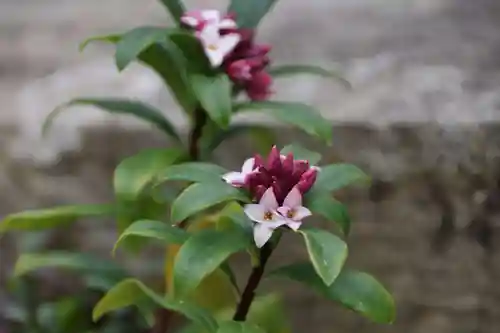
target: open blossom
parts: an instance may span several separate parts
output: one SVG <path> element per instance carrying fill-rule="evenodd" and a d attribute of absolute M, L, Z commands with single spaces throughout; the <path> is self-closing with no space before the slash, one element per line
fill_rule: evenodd
<path fill-rule="evenodd" d="M 271 49 L 271 45 L 255 43 L 255 31 L 250 29 L 238 28 L 233 14 L 222 15 L 216 10 L 188 11 L 181 17 L 181 21 L 184 25 L 194 29 L 196 35 L 201 42 L 206 55 L 213 67 L 221 66 L 236 85 L 243 89 L 251 100 L 266 100 L 274 92 L 271 90 L 272 78 L 265 70 L 270 61 L 268 54 Z"/>
<path fill-rule="evenodd" d="M 219 28 L 215 25 L 206 25 L 197 35 L 201 42 L 206 55 L 210 62 L 212 66 L 216 67 L 220 66 L 223 62 L 225 57 L 234 49 L 240 40 L 240 34 L 234 33 L 224 35 L 220 35 Z"/>
<path fill-rule="evenodd" d="M 223 178 L 226 182 L 231 184 L 236 187 L 241 187 L 245 185 L 246 177 L 254 171 L 255 159 L 253 158 L 249 158 L 243 164 L 241 172 L 230 172 L 223 175 Z"/>
<path fill-rule="evenodd" d="M 234 186 L 247 189 L 256 203 L 247 205 L 244 209 L 247 216 L 254 222 L 254 236 L 256 244 L 259 248 L 268 241 L 274 230 L 282 226 L 286 226 L 295 231 L 299 229 L 303 219 L 311 215 L 310 210 L 302 205 L 302 198 L 314 185 L 319 168 L 309 165 L 309 161 L 301 160 L 295 160 L 292 153 L 283 156 L 274 146 L 266 160 L 259 155 L 245 161 L 241 172 L 232 172 L 223 176 L 224 180 Z"/>
<path fill-rule="evenodd" d="M 198 11 L 189 11 L 184 14 L 181 18 L 181 22 L 188 26 L 193 28 L 197 31 L 201 31 L 204 27 L 208 25 L 215 26 L 219 29 L 233 29 L 237 27 L 236 23 L 232 17 L 228 15 L 221 18 L 220 12 L 216 10 L 200 10 Z"/>

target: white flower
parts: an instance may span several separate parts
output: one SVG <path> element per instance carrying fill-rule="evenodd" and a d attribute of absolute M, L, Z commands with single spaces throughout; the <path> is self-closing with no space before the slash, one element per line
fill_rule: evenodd
<path fill-rule="evenodd" d="M 203 10 L 201 11 L 192 11 L 187 13 L 181 17 L 181 21 L 185 24 L 194 28 L 202 27 L 205 25 L 213 25 L 220 29 L 229 29 L 237 27 L 236 23 L 233 19 L 227 18 L 221 19 L 219 11 L 215 10 Z"/>
<path fill-rule="evenodd" d="M 288 194 L 284 200 L 283 205 L 276 209 L 279 213 L 285 220 L 285 224 L 293 230 L 296 231 L 299 229 L 302 223 L 302 219 L 312 215 L 311 211 L 307 208 L 302 206 L 302 196 L 299 190 L 295 186 Z"/>
<path fill-rule="evenodd" d="M 244 185 L 247 175 L 251 174 L 254 169 L 255 162 L 255 158 L 249 158 L 243 164 L 241 172 L 230 172 L 223 175 L 222 178 L 228 183 L 236 187 L 240 187 Z"/>
<path fill-rule="evenodd" d="M 285 219 L 277 212 L 278 204 L 272 188 L 268 188 L 260 200 L 258 204 L 248 204 L 244 206 L 244 211 L 247 216 L 256 223 L 254 226 L 254 240 L 258 248 L 262 247 L 271 237 L 274 230 L 279 227 L 287 223 Z"/>
<path fill-rule="evenodd" d="M 228 54 L 232 52 L 237 45 L 241 39 L 240 34 L 236 33 L 231 33 L 224 35 L 220 35 L 218 26 L 214 25 L 206 25 L 202 30 L 197 33 L 197 35 L 201 42 L 204 50 L 210 62 L 213 67 L 217 67 L 221 65 L 224 59 Z"/>

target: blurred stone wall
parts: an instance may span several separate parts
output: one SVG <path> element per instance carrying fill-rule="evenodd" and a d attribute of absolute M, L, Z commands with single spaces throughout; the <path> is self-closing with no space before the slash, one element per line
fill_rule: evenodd
<path fill-rule="evenodd" d="M 498 242 L 500 183 L 499 161 L 500 153 L 500 64 L 497 59 L 500 46 L 500 2 L 493 0 L 282 0 L 264 23 L 258 38 L 274 45 L 273 58 L 282 63 L 314 63 L 341 69 L 353 84 L 355 90 L 347 92 L 334 83 L 308 77 L 276 82 L 277 99 L 292 99 L 314 104 L 333 123 L 334 147 L 327 149 L 295 131 L 280 129 L 280 142 L 297 141 L 325 153 L 325 163 L 341 160 L 359 164 L 376 179 L 370 188 L 347 191 L 339 195 L 349 206 L 355 224 L 350 242 L 350 266 L 369 271 L 381 279 L 395 295 L 398 305 L 398 319 L 392 327 L 374 325 L 324 303 L 293 285 L 286 285 L 288 303 L 297 332 L 325 332 L 494 333 L 500 330 L 500 302 Z M 23 209 L 60 204 L 107 201 L 111 196 L 110 177 L 116 162 L 144 147 L 165 145 L 160 136 L 135 120 L 110 116 L 93 109 L 76 109 L 59 118 L 49 140 L 40 141 L 40 122 L 55 106 L 73 97 L 107 95 L 137 97 L 159 106 L 179 125 L 185 124 L 183 117 L 152 73 L 135 65 L 120 76 L 112 66 L 110 47 L 92 46 L 83 54 L 78 53 L 77 43 L 90 35 L 110 33 L 142 24 L 166 24 L 170 21 L 155 1 L 109 0 L 5 0 L 0 3 L 0 189 L 0 216 Z M 116 235 L 102 224 L 98 230 L 89 231 L 79 223 L 74 236 L 64 240 L 87 251 L 109 252 L 107 241 Z M 252 150 L 253 144 L 243 139 L 225 144 L 216 154 L 225 166 L 236 167 Z M 1 285 L 10 272 L 15 255 L 10 252 L 16 242 L 12 236 L 0 239 Z M 302 248 L 289 245 L 275 260 L 303 255 Z M 186 1 L 191 6 L 221 7 L 222 1 Z"/>

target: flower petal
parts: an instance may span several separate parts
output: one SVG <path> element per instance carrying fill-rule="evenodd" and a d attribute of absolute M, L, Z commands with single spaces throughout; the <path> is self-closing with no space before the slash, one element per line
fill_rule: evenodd
<path fill-rule="evenodd" d="M 256 244 L 257 247 L 260 248 L 270 239 L 274 230 L 268 227 L 264 224 L 256 224 L 254 227 L 254 240 Z"/>
<path fill-rule="evenodd" d="M 219 24 L 219 28 L 222 29 L 230 29 L 237 28 L 236 22 L 232 19 L 230 19 L 226 18 L 226 19 L 221 20 Z"/>
<path fill-rule="evenodd" d="M 292 189 L 287 195 L 284 200 L 283 205 L 289 207 L 293 208 L 302 206 L 302 196 L 300 191 L 295 187 L 292 188 Z"/>
<path fill-rule="evenodd" d="M 242 167 L 242 173 L 247 174 L 253 171 L 255 163 L 255 158 L 248 158 L 244 163 Z"/>
<path fill-rule="evenodd" d="M 225 55 L 217 49 L 218 50 L 214 50 L 209 48 L 205 48 L 205 52 L 208 58 L 210 63 L 213 67 L 217 67 L 221 65 L 224 59 L 224 57 Z"/>
<path fill-rule="evenodd" d="M 221 37 L 219 41 L 219 48 L 224 57 L 234 50 L 234 49 L 240 41 L 242 37 L 238 34 L 232 33 L 233 34 L 228 34 Z"/>
<path fill-rule="evenodd" d="M 294 231 L 297 231 L 300 227 L 302 223 L 303 222 L 291 221 L 293 220 L 288 220 L 288 222 L 286 224 L 288 227 Z"/>
<path fill-rule="evenodd" d="M 277 209 L 278 213 L 282 215 L 282 216 L 286 218 L 286 217 L 291 209 L 291 208 L 286 206 L 282 206 Z"/>
<path fill-rule="evenodd" d="M 218 25 L 220 21 L 220 14 L 218 10 L 203 10 L 201 13 L 202 18 L 207 21 L 208 21 L 209 24 L 213 24 Z"/>
<path fill-rule="evenodd" d="M 305 218 L 312 215 L 312 213 L 308 208 L 301 206 L 295 208 L 295 215 L 293 219 L 295 221 L 300 221 Z"/>
<path fill-rule="evenodd" d="M 247 216 L 253 221 L 260 223 L 265 223 L 268 221 L 263 218 L 265 217 L 266 209 L 263 205 L 257 204 L 248 204 L 244 206 L 244 211 Z"/>
<path fill-rule="evenodd" d="M 278 205 L 276 197 L 272 188 L 273 187 L 269 187 L 265 192 L 262 197 L 259 203 L 262 206 L 268 209 L 274 210 L 278 208 Z"/>
<path fill-rule="evenodd" d="M 201 22 L 198 19 L 192 16 L 182 16 L 180 20 L 181 20 L 181 22 L 189 26 L 194 27 L 199 26 L 197 25 Z"/>
<path fill-rule="evenodd" d="M 238 172 L 230 172 L 225 174 L 221 177 L 228 183 L 234 185 L 243 185 L 245 182 L 246 175 Z"/>

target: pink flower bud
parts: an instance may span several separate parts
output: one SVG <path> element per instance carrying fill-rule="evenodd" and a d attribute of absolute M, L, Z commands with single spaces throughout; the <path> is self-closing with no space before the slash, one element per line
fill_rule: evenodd
<path fill-rule="evenodd" d="M 256 154 L 254 157 L 254 169 L 256 169 L 264 166 L 264 161 L 261 155 L 260 154 Z"/>
<path fill-rule="evenodd" d="M 272 78 L 266 71 L 261 71 L 254 74 L 253 78 L 246 86 L 246 92 L 250 99 L 255 100 L 266 100 L 273 93 L 270 89 L 272 82 Z"/>
<path fill-rule="evenodd" d="M 283 171 L 284 175 L 290 175 L 290 177 L 293 173 L 294 167 L 294 160 L 293 153 L 289 153 L 285 158 L 282 163 L 283 167 Z"/>
<path fill-rule="evenodd" d="M 252 68 L 248 60 L 242 59 L 244 60 L 238 60 L 231 63 L 228 67 L 227 72 L 230 78 L 235 81 L 244 81 L 251 80 L 252 78 L 251 70 Z"/>
<path fill-rule="evenodd" d="M 309 191 L 314 184 L 316 180 L 317 176 L 317 169 L 313 168 L 310 168 L 309 170 L 304 173 L 301 177 L 300 181 L 298 182 L 297 187 L 302 194 L 307 193 L 305 192 Z"/>
<path fill-rule="evenodd" d="M 305 160 L 297 160 L 295 161 L 294 162 L 294 169 L 293 174 L 294 178 L 300 178 L 309 168 L 309 162 Z"/>
<path fill-rule="evenodd" d="M 267 168 L 269 172 L 274 174 L 280 171 L 282 166 L 281 160 L 280 153 L 276 146 L 273 146 L 269 154 L 267 162 Z"/>
<path fill-rule="evenodd" d="M 267 188 L 266 187 L 262 185 L 259 185 L 255 188 L 254 192 L 255 200 L 260 200 L 265 192 L 266 192 Z"/>
<path fill-rule="evenodd" d="M 282 203 L 285 195 L 287 195 L 286 194 L 281 187 L 277 182 L 273 182 L 272 185 L 273 191 L 278 202 L 278 203 Z"/>

